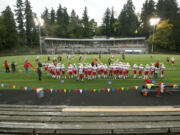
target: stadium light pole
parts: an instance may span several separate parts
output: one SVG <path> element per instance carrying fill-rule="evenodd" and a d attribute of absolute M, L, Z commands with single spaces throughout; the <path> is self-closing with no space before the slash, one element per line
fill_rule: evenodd
<path fill-rule="evenodd" d="M 34 20 L 36 26 L 38 26 L 39 30 L 39 36 L 40 48 L 40 52 L 42 56 L 42 47 L 41 34 L 41 26 L 43 26 L 44 22 L 44 21 L 41 17 L 40 19 L 36 17 Z"/>
<path fill-rule="evenodd" d="M 160 21 L 160 18 L 158 17 L 153 17 L 155 18 L 151 18 L 150 21 L 150 25 L 153 26 L 153 32 L 152 45 L 152 54 L 153 52 L 154 47 L 153 49 L 154 46 L 154 34 L 156 26 Z"/>

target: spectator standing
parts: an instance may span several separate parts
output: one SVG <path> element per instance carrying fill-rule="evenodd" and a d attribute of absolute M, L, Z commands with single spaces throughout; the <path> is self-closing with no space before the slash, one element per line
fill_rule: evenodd
<path fill-rule="evenodd" d="M 169 57 L 166 58 L 167 63 L 169 63 Z"/>
<path fill-rule="evenodd" d="M 125 60 L 125 54 L 123 52 L 122 57 L 122 59 Z"/>
<path fill-rule="evenodd" d="M 111 58 L 108 59 L 108 64 L 111 65 Z"/>
<path fill-rule="evenodd" d="M 15 72 L 16 70 L 16 66 L 14 62 L 12 62 L 11 65 L 12 72 Z"/>
<path fill-rule="evenodd" d="M 48 61 L 50 61 L 50 57 L 48 56 L 47 60 L 48 58 Z"/>
<path fill-rule="evenodd" d="M 7 73 L 10 72 L 7 60 L 5 60 L 4 65 L 5 69 Z"/>
<path fill-rule="evenodd" d="M 28 74 L 29 63 L 27 59 L 24 63 L 25 73 Z"/>
<path fill-rule="evenodd" d="M 39 80 L 41 80 L 42 72 L 42 66 L 41 62 L 38 62 L 38 66 L 37 71 Z"/>

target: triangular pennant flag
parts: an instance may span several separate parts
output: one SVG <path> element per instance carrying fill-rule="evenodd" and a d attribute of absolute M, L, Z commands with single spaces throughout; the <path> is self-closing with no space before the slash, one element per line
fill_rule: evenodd
<path fill-rule="evenodd" d="M 112 88 L 112 92 L 115 92 L 115 88 Z"/>
<path fill-rule="evenodd" d="M 92 92 L 92 89 L 89 89 L 89 92 Z"/>
<path fill-rule="evenodd" d="M 116 91 L 119 92 L 120 88 L 117 88 Z"/>
<path fill-rule="evenodd" d="M 53 92 L 53 89 L 50 89 L 51 92 Z"/>
<path fill-rule="evenodd" d="M 4 87 L 4 84 L 2 82 L 1 87 Z"/>
<path fill-rule="evenodd" d="M 110 88 L 108 88 L 107 91 L 110 92 Z"/>
<path fill-rule="evenodd" d="M 56 89 L 54 89 L 54 92 L 57 93 L 59 91 Z"/>
<path fill-rule="evenodd" d="M 77 93 L 78 93 L 78 89 L 75 89 L 74 92 Z"/>
<path fill-rule="evenodd" d="M 6 89 L 8 85 L 6 84 L 4 86 Z"/>
<path fill-rule="evenodd" d="M 46 88 L 46 92 L 49 92 L 49 88 Z"/>
<path fill-rule="evenodd" d="M 141 85 L 140 88 L 143 89 L 143 85 Z"/>
<path fill-rule="evenodd" d="M 133 90 L 134 90 L 134 86 L 131 86 L 130 89 Z"/>
<path fill-rule="evenodd" d="M 171 87 L 173 87 L 173 84 L 171 83 L 168 85 Z"/>
<path fill-rule="evenodd" d="M 80 89 L 80 93 L 84 92 L 82 91 L 84 90 Z"/>
<path fill-rule="evenodd" d="M 13 87 L 11 86 L 13 85 L 9 85 L 9 88 Z"/>
<path fill-rule="evenodd" d="M 106 92 L 106 89 L 104 88 L 103 87 L 102 92 Z"/>
<path fill-rule="evenodd" d="M 84 92 L 87 92 L 87 89 L 84 89 Z"/>
<path fill-rule="evenodd" d="M 60 92 L 62 92 L 62 89 L 57 90 Z"/>
<path fill-rule="evenodd" d="M 68 90 L 64 89 L 64 93 L 68 92 L 66 91 Z"/>
<path fill-rule="evenodd" d="M 22 86 L 20 86 L 20 89 L 23 90 L 25 88 Z"/>
<path fill-rule="evenodd" d="M 24 88 L 27 92 L 28 87 L 24 87 Z"/>

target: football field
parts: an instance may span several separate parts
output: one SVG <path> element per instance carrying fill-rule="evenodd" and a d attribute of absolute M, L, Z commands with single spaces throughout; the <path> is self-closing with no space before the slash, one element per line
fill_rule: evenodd
<path fill-rule="evenodd" d="M 62 84 L 62 80 L 53 79 L 49 76 L 48 76 L 46 72 L 43 72 L 41 81 L 38 80 L 38 76 L 36 71 L 34 71 L 31 67 L 29 68 L 30 72 L 27 74 L 24 73 L 24 62 L 26 58 L 27 58 L 30 63 L 35 67 L 37 67 L 35 60 L 37 56 L 38 55 L 28 55 L 26 56 L 17 56 L 1 57 L 0 60 L 0 84 L 5 84 L 19 86 L 24 86 L 34 88 L 41 88 L 64 89 L 91 89 L 114 88 L 120 88 L 125 87 L 123 88 L 134 86 L 139 86 L 145 84 L 143 79 L 134 79 L 133 77 L 132 70 L 130 71 L 130 75 L 128 79 L 127 80 L 123 80 L 121 79 L 115 80 L 111 78 L 106 79 L 84 80 L 83 82 L 76 79 L 64 79 L 63 83 Z M 156 83 L 161 82 L 159 81 L 166 83 L 180 84 L 180 55 L 159 55 L 158 54 L 153 56 L 149 55 L 126 55 L 126 56 L 125 60 L 123 60 L 121 55 L 112 55 L 115 57 L 112 59 L 112 63 L 114 63 L 118 61 L 125 63 L 130 63 L 132 69 L 133 64 L 135 63 L 139 65 L 139 64 L 143 64 L 144 67 L 146 63 L 147 64 L 151 64 L 154 63 L 158 60 L 159 62 L 164 64 L 166 68 L 165 71 L 165 76 L 163 79 L 157 78 Z M 55 56 L 56 57 L 61 56 L 62 58 L 61 64 L 65 64 L 66 68 L 69 63 L 74 64 L 74 63 L 78 65 L 79 67 L 79 63 L 89 63 L 93 62 L 96 57 L 98 59 L 98 63 L 103 63 L 108 65 L 108 58 L 111 58 L 113 56 L 103 54 L 102 54 L 100 59 L 98 55 L 82 55 L 82 58 L 79 62 L 79 59 L 80 55 L 70 55 L 71 59 L 69 62 L 66 55 L 65 54 L 63 55 L 50 55 L 50 60 L 49 62 L 47 60 L 48 55 L 39 55 L 39 59 L 43 64 L 45 61 L 49 63 L 51 63 Z M 10 68 L 11 61 L 16 63 L 16 71 L 15 73 L 9 72 L 11 73 L 5 73 L 4 65 L 3 64 L 5 60 L 7 60 Z M 171 62 L 167 63 L 166 58 L 169 56 L 170 60 L 173 56 L 175 57 L 175 65 L 173 66 L 172 67 Z M 112 84 L 108 84 L 108 80 L 112 82 Z M 152 80 L 154 80 L 153 77 Z M 0 89 L 2 89 L 1 86 Z"/>

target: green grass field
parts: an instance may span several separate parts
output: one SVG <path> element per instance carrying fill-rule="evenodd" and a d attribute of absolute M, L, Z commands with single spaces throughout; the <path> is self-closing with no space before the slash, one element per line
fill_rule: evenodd
<path fill-rule="evenodd" d="M 9 84 L 19 86 L 25 86 L 33 88 L 33 87 L 38 88 L 40 87 L 43 88 L 68 89 L 85 89 L 112 88 L 117 88 L 133 86 L 139 86 L 145 83 L 143 79 L 133 79 L 132 74 L 132 70 L 130 73 L 130 77 L 126 80 L 101 79 L 91 80 L 85 80 L 84 82 L 78 81 L 75 79 L 65 79 L 63 85 L 59 80 L 53 79 L 44 72 L 42 77 L 42 81 L 39 81 L 38 78 L 37 73 L 31 68 L 29 74 L 21 73 L 17 72 L 22 69 L 24 72 L 24 66 L 23 68 L 25 58 L 28 58 L 29 61 L 33 66 L 38 67 L 35 63 L 35 58 L 38 57 L 34 55 L 30 56 L 18 56 L 4 57 L 0 57 L 0 83 Z M 126 59 L 127 60 L 123 61 L 121 55 L 114 55 L 114 62 L 118 60 L 124 62 L 128 62 L 132 65 L 131 66 L 135 63 L 139 65 L 140 64 L 148 64 L 155 63 L 159 59 L 160 63 L 164 63 L 166 67 L 165 75 L 164 79 L 157 79 L 156 82 L 162 81 L 163 82 L 171 83 L 180 84 L 180 55 L 153 55 L 153 58 L 149 57 L 152 55 L 126 55 Z M 98 58 L 98 62 L 103 63 L 108 63 L 108 58 L 112 56 L 110 55 L 102 55 L 100 60 L 98 55 L 81 55 L 83 56 L 81 62 L 82 63 L 91 63 L 94 59 L 95 57 Z M 16 71 L 16 73 L 5 73 L 4 66 L 3 67 L 4 60 L 7 60 L 9 65 L 13 60 L 16 64 L 17 73 Z M 174 56 L 175 58 L 175 65 L 174 67 L 170 64 L 172 63 L 167 63 L 166 60 L 167 56 L 171 57 Z M 75 55 L 73 59 L 71 61 L 72 65 L 74 63 L 78 64 L 79 62 L 79 55 Z M 47 55 L 41 55 L 43 56 L 39 56 L 41 62 L 43 63 L 48 60 L 47 59 Z M 66 55 L 61 55 L 62 57 L 62 62 L 60 63 L 64 63 L 67 66 L 68 63 Z M 112 84 L 108 86 L 108 80 L 112 80 Z M 58 57 L 56 56 L 51 55 L 50 57 L 52 61 L 54 57 Z M 1 86 L 0 89 L 2 89 Z"/>

